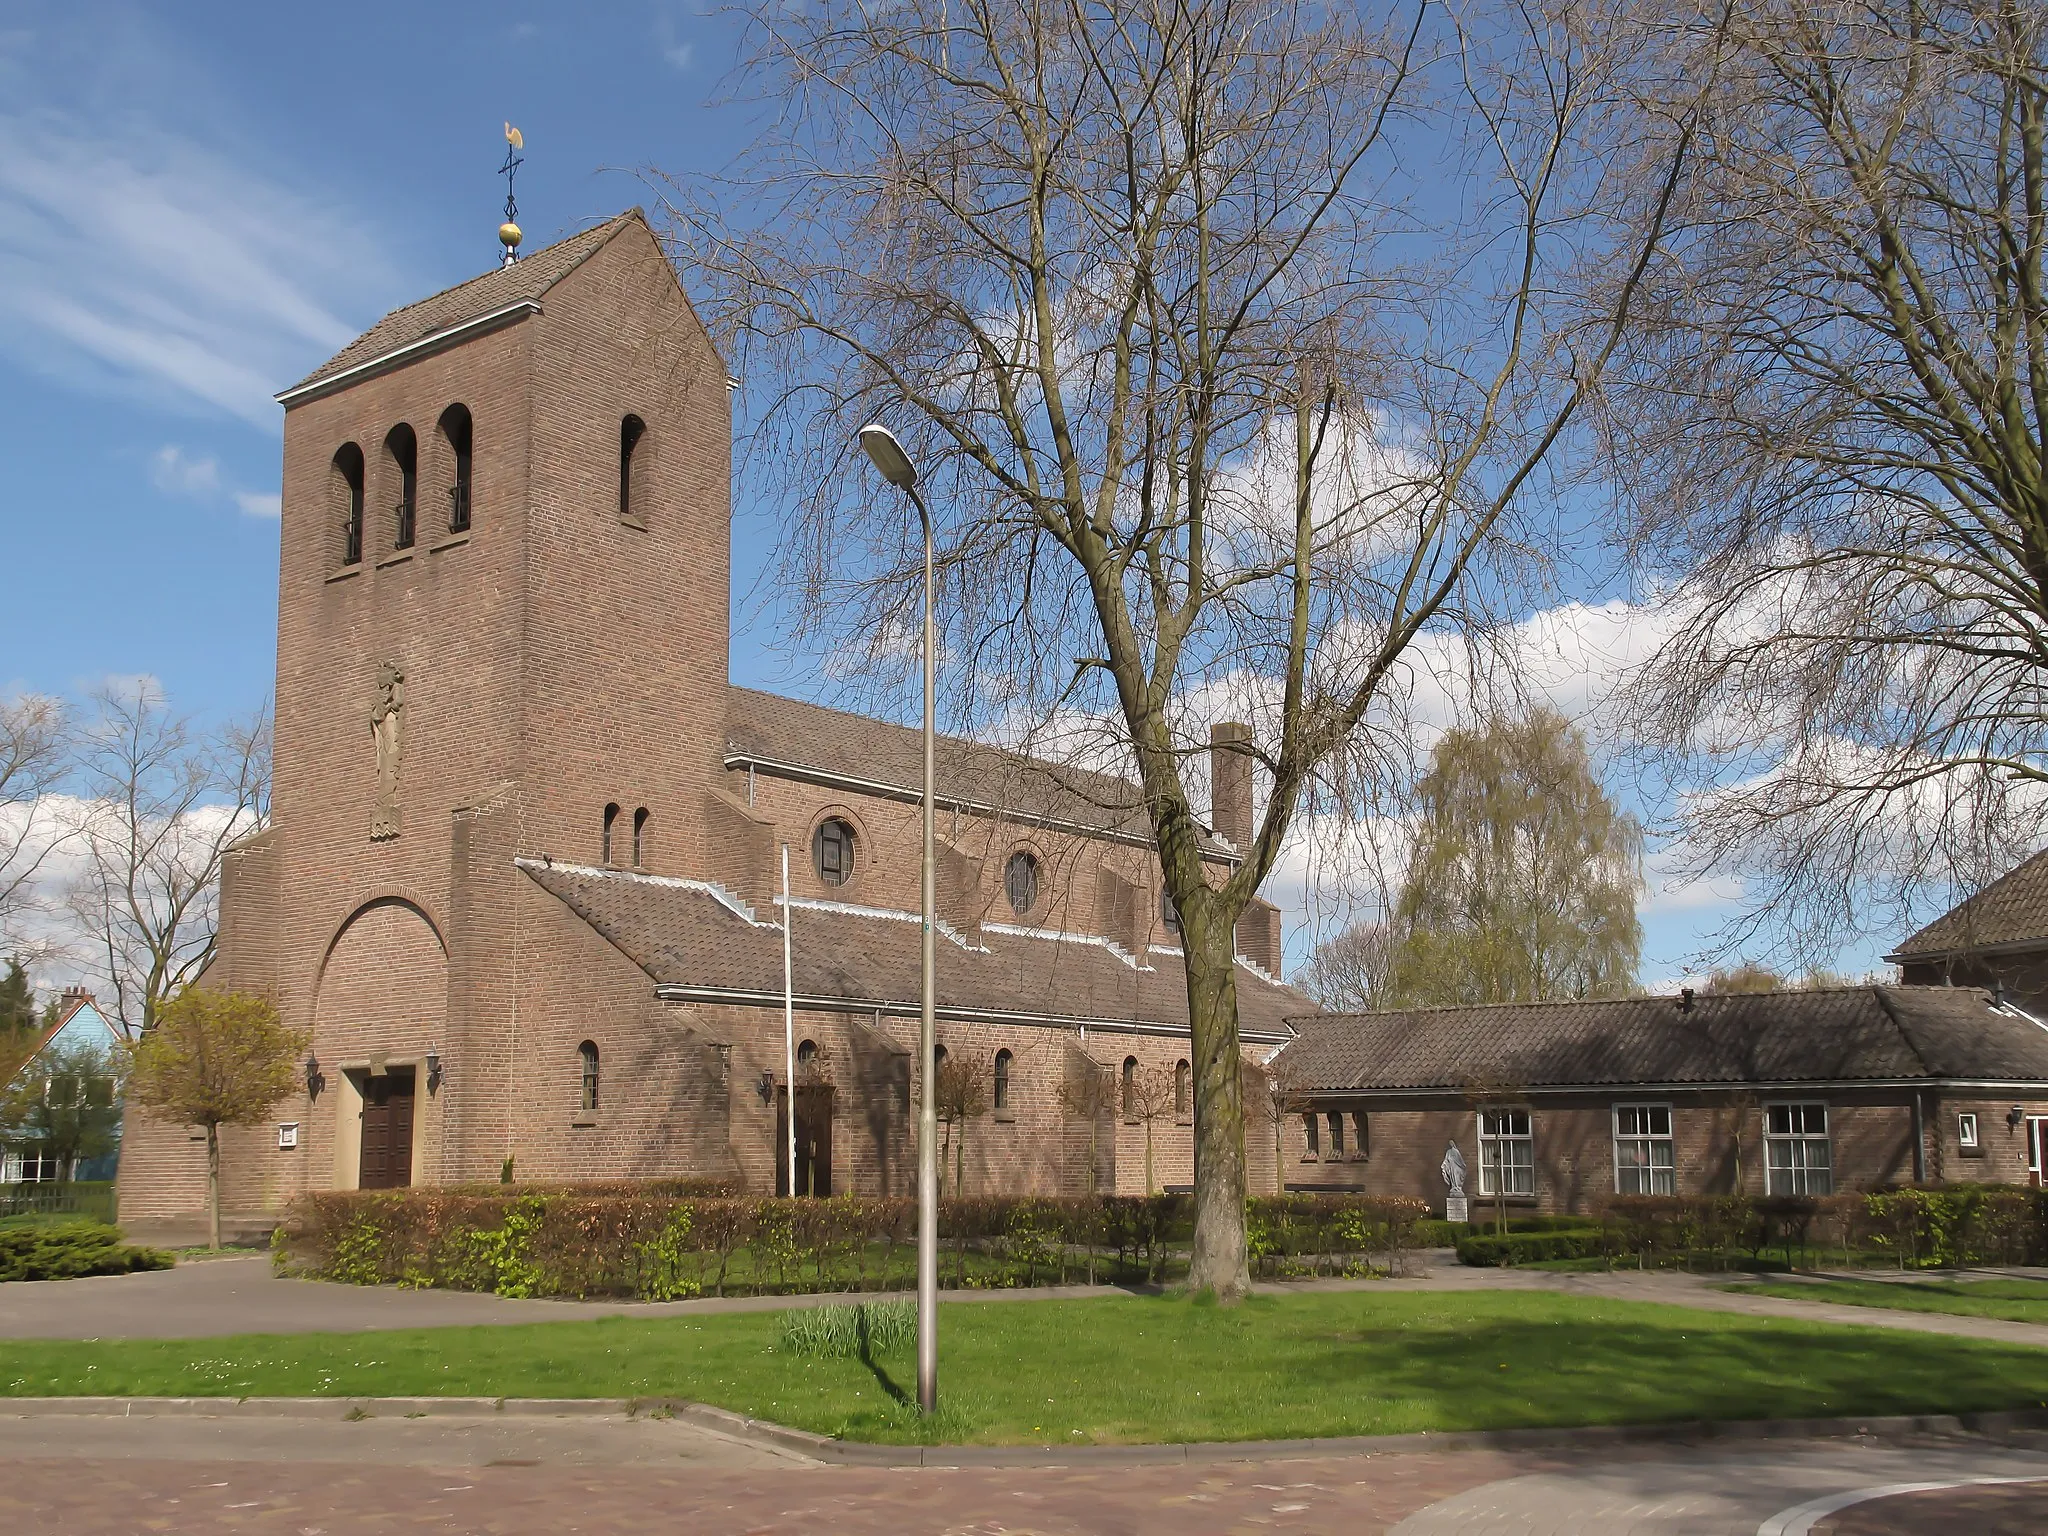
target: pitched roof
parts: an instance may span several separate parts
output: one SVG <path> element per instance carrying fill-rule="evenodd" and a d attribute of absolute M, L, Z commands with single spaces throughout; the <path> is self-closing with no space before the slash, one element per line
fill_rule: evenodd
<path fill-rule="evenodd" d="M 1888 959 L 1932 958 L 1964 951 L 2048 942 L 2048 850 L 2042 850 L 1903 941 Z"/>
<path fill-rule="evenodd" d="M 642 211 L 635 207 L 591 228 L 482 275 L 391 312 L 354 341 L 284 393 L 288 395 L 403 347 L 523 300 L 537 301 L 630 223 L 646 223 Z"/>
<path fill-rule="evenodd" d="M 90 993 L 68 993 L 68 1000 L 51 1022 L 40 1030 L 34 1046 L 22 1059 L 14 1074 L 18 1077 L 71 1026 L 81 1013 L 88 1011 L 117 1043 L 125 1041 L 126 1037 L 120 1027 L 100 1009 Z"/>
<path fill-rule="evenodd" d="M 521 859 L 525 872 L 663 986 L 780 997 L 783 988 L 781 930 L 704 883 Z M 945 938 L 937 946 L 938 1007 L 942 1016 L 983 1015 L 1042 1018 L 1093 1024 L 1187 1025 L 1185 985 L 1178 956 L 1153 950 L 1144 969 L 1099 940 L 1081 936 L 1054 937 L 984 929 L 976 949 Z M 793 990 L 799 998 L 830 999 L 862 1006 L 914 1005 L 919 997 L 921 936 L 918 914 L 798 903 L 792 924 Z M 1288 1034 L 1287 1018 L 1311 1007 L 1304 995 L 1239 966 L 1240 1027 L 1249 1037 L 1279 1040 Z"/>
<path fill-rule="evenodd" d="M 935 795 L 941 800 L 1011 814 L 1023 819 L 1044 818 L 1151 844 L 1152 830 L 1139 786 L 1126 779 L 1063 764 L 962 737 L 942 735 L 935 742 Z M 853 779 L 910 790 L 922 784 L 922 732 L 918 729 L 755 690 L 733 688 L 728 697 L 728 760 L 766 759 L 835 779 Z M 1225 845 L 1205 839 L 1214 852 Z"/>
<path fill-rule="evenodd" d="M 1272 1065 L 1290 1091 L 1527 1089 L 1662 1084 L 1820 1083 L 1914 1079 L 2048 1083 L 2048 1029 L 2015 1007 L 1995 1007 L 1989 994 L 1978 988 L 1866 985 L 1807 991 L 1696 997 L 1689 1008 L 1672 997 L 1415 1010 L 1294 1020 L 1299 1036 L 1281 1051 Z"/>

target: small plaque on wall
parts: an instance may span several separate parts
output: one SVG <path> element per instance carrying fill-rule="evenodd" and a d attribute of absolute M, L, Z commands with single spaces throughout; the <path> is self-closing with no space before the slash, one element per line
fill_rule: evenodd
<path fill-rule="evenodd" d="M 1446 1220 L 1450 1222 L 1463 1223 L 1469 1221 L 1467 1197 L 1461 1196 L 1452 1196 L 1446 1198 Z"/>
<path fill-rule="evenodd" d="M 286 1122 L 278 1124 L 277 1143 L 279 1150 L 297 1149 L 299 1138 L 299 1124 L 295 1122 Z"/>

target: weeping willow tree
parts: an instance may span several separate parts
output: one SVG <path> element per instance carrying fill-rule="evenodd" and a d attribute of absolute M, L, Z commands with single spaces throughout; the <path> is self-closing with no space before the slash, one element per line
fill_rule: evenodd
<path fill-rule="evenodd" d="M 1634 987 L 1642 940 L 1635 902 L 1642 887 L 1643 829 L 1613 803 L 1596 777 L 1581 733 L 1554 711 L 1538 710 L 1519 718 L 1497 720 L 1480 730 L 1453 730 L 1437 746 L 1417 791 L 1421 826 L 1390 921 L 1351 929 L 1320 948 L 1301 980 L 1329 1006 L 1359 1009 L 1620 996 Z"/>

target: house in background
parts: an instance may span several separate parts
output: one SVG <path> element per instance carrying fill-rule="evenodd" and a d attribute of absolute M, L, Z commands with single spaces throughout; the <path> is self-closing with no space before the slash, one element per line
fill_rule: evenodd
<path fill-rule="evenodd" d="M 61 993 L 56 1019 L 45 1030 L 37 1046 L 5 1086 L 9 1087 L 40 1070 L 54 1058 L 74 1050 L 90 1051 L 110 1058 L 126 1045 L 121 1027 L 99 1009 L 92 994 L 76 986 Z M 80 1160 L 75 1167 L 65 1168 L 61 1159 L 26 1148 L 0 1151 L 0 1184 L 64 1181 L 111 1181 L 117 1173 L 119 1148 L 103 1156 Z"/>
<path fill-rule="evenodd" d="M 1909 984 L 1972 986 L 2006 993 L 2037 1015 L 2048 1016 L 2048 850 L 2042 850 L 1906 939 L 1885 959 L 1901 968 L 1902 980 Z"/>
<path fill-rule="evenodd" d="M 1270 1064 L 1293 1113 L 1282 1121 L 1287 1187 L 1418 1197 L 1442 1214 L 1447 1190 L 1440 1168 L 1453 1144 L 1466 1162 L 1472 1207 L 1579 1214 L 1616 1195 L 1830 1195 L 1908 1182 L 2040 1184 L 2048 1147 L 2048 1028 L 2014 1002 L 1977 987 L 1864 985 L 1805 991 L 1440 1008 L 1293 1020 L 1298 1033 Z"/>

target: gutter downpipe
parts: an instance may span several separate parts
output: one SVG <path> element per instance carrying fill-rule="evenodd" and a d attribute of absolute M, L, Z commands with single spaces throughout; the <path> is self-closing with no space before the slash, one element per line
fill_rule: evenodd
<path fill-rule="evenodd" d="M 1915 1184 L 1924 1183 L 1926 1179 L 1926 1151 L 1923 1091 L 1916 1088 L 1913 1095 L 1913 1176 Z"/>

